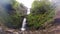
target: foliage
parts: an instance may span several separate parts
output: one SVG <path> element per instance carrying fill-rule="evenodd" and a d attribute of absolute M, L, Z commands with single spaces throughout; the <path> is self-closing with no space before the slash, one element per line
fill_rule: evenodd
<path fill-rule="evenodd" d="M 31 13 L 27 16 L 27 22 L 30 28 L 36 28 L 34 29 L 41 27 L 39 26 L 43 26 L 44 23 L 48 21 L 53 19 L 54 14 L 54 10 L 53 7 L 52 7 L 50 2 L 45 0 L 46 1 L 41 0 L 43 1 L 37 1 L 39 0 L 33 2 L 31 10 L 30 9 Z M 47 2 L 48 2 L 48 3 L 47 4 Z"/>
<path fill-rule="evenodd" d="M 13 10 L 10 11 L 11 14 L 7 13 L 9 14 L 7 22 L 7 26 L 11 28 L 20 28 L 23 20 L 23 16 L 19 13 L 23 12 L 19 10 L 22 10 L 20 7 L 22 7 L 20 5 L 22 4 L 17 3 L 19 2 L 13 1 L 11 5 Z M 24 7 L 22 8 L 26 9 Z M 24 6 L 23 4 L 21 5 Z M 19 8 L 20 8 L 21 9 L 19 9 Z"/>

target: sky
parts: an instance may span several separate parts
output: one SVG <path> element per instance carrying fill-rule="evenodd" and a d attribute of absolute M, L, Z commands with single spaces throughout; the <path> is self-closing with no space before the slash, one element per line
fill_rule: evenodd
<path fill-rule="evenodd" d="M 35 0 L 15 0 L 19 2 L 19 3 L 23 3 L 26 7 L 31 8 L 32 2 Z"/>

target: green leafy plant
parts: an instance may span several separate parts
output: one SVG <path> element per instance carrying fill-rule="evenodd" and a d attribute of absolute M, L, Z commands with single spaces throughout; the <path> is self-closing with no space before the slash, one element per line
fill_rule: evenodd
<path fill-rule="evenodd" d="M 30 28 L 32 28 L 36 29 L 40 27 L 41 25 L 42 27 L 44 23 L 50 20 L 53 20 L 54 12 L 54 11 L 53 7 L 52 7 L 50 2 L 45 0 L 46 1 L 42 0 L 40 1 L 38 0 L 33 2 L 31 10 L 30 9 L 31 13 L 27 16 L 27 22 Z M 47 4 L 47 2 L 48 2 L 48 3 Z"/>
<path fill-rule="evenodd" d="M 19 3 L 17 1 L 13 1 L 11 5 L 12 6 L 13 10 L 10 12 L 11 14 L 10 13 L 7 20 L 7 23 L 8 25 L 7 26 L 11 28 L 20 28 L 22 24 L 23 20 L 25 14 L 24 13 L 22 13 L 23 11 L 27 10 L 27 9 L 25 9 L 25 6 L 23 4 Z M 26 10 L 22 10 L 22 8 Z M 21 8 L 21 7 L 23 7 Z M 22 6 L 21 5 L 22 5 Z M 23 14 L 23 15 L 22 14 Z"/>

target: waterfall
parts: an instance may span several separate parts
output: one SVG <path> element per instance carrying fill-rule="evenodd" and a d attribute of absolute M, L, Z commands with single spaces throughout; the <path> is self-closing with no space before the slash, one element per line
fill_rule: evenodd
<path fill-rule="evenodd" d="M 25 26 L 26 28 L 26 18 L 24 18 L 23 21 L 21 31 L 22 31 L 26 30 Z M 27 15 L 30 14 L 30 9 L 28 7 L 27 11 Z"/>
<path fill-rule="evenodd" d="M 23 21 L 21 30 L 24 31 L 25 30 L 26 22 L 26 18 L 24 18 Z"/>
<path fill-rule="evenodd" d="M 27 11 L 27 15 L 31 14 L 30 13 L 30 8 L 28 8 Z"/>

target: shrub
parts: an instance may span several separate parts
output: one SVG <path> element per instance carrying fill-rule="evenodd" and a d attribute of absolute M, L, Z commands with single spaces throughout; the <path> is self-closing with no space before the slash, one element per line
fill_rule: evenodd
<path fill-rule="evenodd" d="M 27 16 L 27 22 L 29 27 L 32 28 L 36 29 L 40 27 L 41 25 L 42 27 L 44 23 L 48 21 L 53 19 L 54 14 L 54 10 L 53 7 L 52 7 L 50 2 L 46 1 L 37 1 L 39 0 L 33 2 L 31 10 L 30 9 L 31 13 Z M 47 2 L 48 2 L 48 3 L 47 4 Z"/>
<path fill-rule="evenodd" d="M 20 28 L 22 24 L 23 20 L 25 14 L 23 13 L 23 16 L 22 13 L 23 11 L 27 10 L 27 9 L 25 9 L 25 6 L 23 4 L 19 4 L 18 2 L 14 1 L 12 2 L 12 4 L 10 4 L 12 9 L 11 11 L 7 11 L 8 15 L 7 23 L 6 24 L 7 26 L 11 28 Z M 22 10 L 22 8 L 26 10 Z M 22 5 L 22 6 L 21 5 Z M 21 7 L 22 7 L 22 8 Z M 21 10 L 22 10 L 22 11 Z M 8 12 L 9 12 L 9 13 Z"/>

